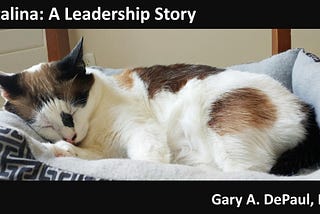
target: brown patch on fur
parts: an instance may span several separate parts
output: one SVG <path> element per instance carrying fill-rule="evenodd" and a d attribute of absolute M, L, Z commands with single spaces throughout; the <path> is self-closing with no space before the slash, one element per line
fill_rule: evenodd
<path fill-rule="evenodd" d="M 90 89 L 94 81 L 93 75 L 86 78 L 77 76 L 73 79 L 65 81 L 60 81 L 58 77 L 61 73 L 57 70 L 56 63 L 45 63 L 41 65 L 39 70 L 35 72 L 23 72 L 19 73 L 18 84 L 21 89 L 22 93 L 19 95 L 9 98 L 5 106 L 5 109 L 18 115 L 27 121 L 31 121 L 33 116 L 34 112 L 40 108 L 43 104 L 51 99 L 56 98 L 66 100 L 72 102 L 75 97 L 80 96 L 86 91 Z"/>
<path fill-rule="evenodd" d="M 48 64 L 44 64 L 40 66 L 40 70 L 32 73 L 26 72 L 22 72 L 18 74 L 18 81 L 17 83 L 22 92 L 16 96 L 8 96 L 8 101 L 5 105 L 5 109 L 18 115 L 22 118 L 26 120 L 32 120 L 33 113 L 36 108 L 40 105 L 40 100 L 36 98 L 42 94 L 43 94 L 43 91 L 53 91 L 53 84 L 55 84 L 54 77 L 54 75 L 50 74 L 50 69 Z"/>
<path fill-rule="evenodd" d="M 133 85 L 132 70 L 128 69 L 115 76 L 116 79 L 119 84 L 123 87 L 127 89 L 133 88 L 132 87 Z"/>
<path fill-rule="evenodd" d="M 213 75 L 218 73 L 224 71 L 224 69 L 220 69 L 218 68 L 205 65 L 176 64 L 166 66 L 162 65 L 157 65 L 150 67 L 141 67 L 133 69 L 132 71 L 137 73 L 142 80 L 147 84 L 149 96 L 151 98 L 158 92 L 162 90 L 168 90 L 174 93 L 178 91 L 191 79 L 196 78 L 200 79 L 204 79 L 210 75 Z"/>
<path fill-rule="evenodd" d="M 220 135 L 230 134 L 240 132 L 245 129 L 252 128 L 262 129 L 270 127 L 276 121 L 277 117 L 277 111 L 276 107 L 265 93 L 257 89 L 251 88 L 240 88 L 224 94 L 217 100 L 212 104 L 210 116 L 211 119 L 208 121 L 208 125 L 213 129 Z"/>
<path fill-rule="evenodd" d="M 45 91 L 48 93 L 54 91 L 55 86 L 59 85 L 56 79 L 56 75 L 53 75 L 57 72 L 54 70 L 56 70 L 55 66 L 50 66 L 50 64 L 42 64 L 39 71 L 31 72 L 24 72 L 20 73 L 20 85 L 24 87 L 28 92 L 33 94 L 34 96 L 37 91 L 39 93 Z"/>

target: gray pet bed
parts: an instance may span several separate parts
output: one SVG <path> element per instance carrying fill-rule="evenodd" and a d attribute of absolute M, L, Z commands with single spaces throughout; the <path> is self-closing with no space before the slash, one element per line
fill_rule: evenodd
<path fill-rule="evenodd" d="M 83 160 L 71 157 L 53 157 L 40 143 L 45 141 L 24 123 L 21 119 L 14 115 L 4 111 L 0 111 L 0 179 L 5 180 L 162 180 L 166 179 L 175 180 L 228 180 L 232 179 L 251 180 L 297 180 L 313 179 L 320 180 L 320 170 L 315 169 L 306 171 L 298 175 L 289 177 L 281 176 L 277 176 L 265 173 L 251 171 L 233 172 L 222 172 L 218 170 L 201 168 L 172 164 L 165 164 L 125 159 Z M 319 92 L 320 82 L 320 60 L 313 54 L 307 53 L 302 49 L 292 49 L 258 62 L 231 66 L 230 68 L 246 71 L 268 74 L 279 81 L 295 94 L 308 103 L 312 104 L 316 110 L 318 124 L 320 124 L 320 96 Z M 120 70 L 107 69 L 95 67 L 108 75 Z"/>

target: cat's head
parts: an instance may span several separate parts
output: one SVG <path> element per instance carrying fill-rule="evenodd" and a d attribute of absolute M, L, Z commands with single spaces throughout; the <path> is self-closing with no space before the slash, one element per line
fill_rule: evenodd
<path fill-rule="evenodd" d="M 6 101 L 4 105 L 4 109 L 17 115 L 27 122 L 32 127 L 43 137 L 54 142 L 55 141 L 64 139 L 71 143 L 78 143 L 85 137 L 88 129 L 88 119 L 86 115 L 86 108 L 90 90 L 94 82 L 94 75 L 86 73 L 85 63 L 82 58 L 83 54 L 82 46 L 83 40 L 82 38 L 71 52 L 67 56 L 60 60 L 47 63 L 41 63 L 25 70 L 19 73 L 10 74 L 0 73 L 0 77 L 1 95 Z"/>

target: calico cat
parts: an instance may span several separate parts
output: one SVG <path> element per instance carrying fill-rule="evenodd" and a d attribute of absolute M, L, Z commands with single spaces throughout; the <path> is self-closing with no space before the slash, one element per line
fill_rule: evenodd
<path fill-rule="evenodd" d="M 313 140 L 309 138 L 310 128 L 308 121 L 312 121 L 312 109 L 301 101 L 275 80 L 265 75 L 218 68 L 205 65 L 187 64 L 159 65 L 129 69 L 124 69 L 121 73 L 108 76 L 97 70 L 86 67 L 83 58 L 82 38 L 74 49 L 65 57 L 58 61 L 38 64 L 20 73 L 10 74 L 1 73 L 0 80 L 2 95 L 6 100 L 4 109 L 19 116 L 43 137 L 52 143 L 43 144 L 57 156 L 75 156 L 86 159 L 119 158 L 127 158 L 168 163 L 175 163 L 196 166 L 204 165 L 216 167 L 225 171 L 252 170 L 282 174 L 296 173 L 300 168 L 314 165 L 319 162 L 318 148 L 319 128 L 311 128 Z M 317 154 L 309 159 L 309 153 Z"/>

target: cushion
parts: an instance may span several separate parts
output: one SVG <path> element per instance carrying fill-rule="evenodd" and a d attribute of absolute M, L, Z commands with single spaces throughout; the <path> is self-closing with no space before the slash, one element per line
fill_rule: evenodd
<path fill-rule="evenodd" d="M 223 172 L 210 168 L 201 168 L 172 164 L 150 163 L 152 162 L 123 159 L 83 160 L 73 157 L 55 157 L 45 149 L 41 142 L 46 142 L 41 137 L 18 117 L 8 112 L 0 111 L 0 180 L 148 180 L 171 179 L 188 179 L 223 180 L 241 179 L 245 180 L 249 179 L 253 180 L 266 179 L 273 180 L 320 179 L 320 170 L 290 177 L 271 175 L 272 174 L 251 171 L 233 172 Z M 278 80 L 289 89 L 293 89 L 294 92 L 304 100 L 312 104 L 320 111 L 320 107 L 317 103 L 320 97 L 316 93 L 319 80 L 319 70 L 317 60 L 313 55 L 304 53 L 301 49 L 292 49 L 257 62 L 231 66 L 229 68 L 245 71 L 261 73 L 267 74 Z M 120 69 L 111 69 L 99 67 L 92 67 L 92 69 L 99 69 L 107 75 L 118 73 Z"/>
<path fill-rule="evenodd" d="M 300 97 L 304 101 L 314 106 L 316 111 L 317 118 L 317 123 L 320 124 L 320 66 L 320 59 L 315 55 L 307 52 L 303 49 L 299 51 L 299 52 L 296 60 L 293 67 L 292 75 L 293 93 Z"/>
<path fill-rule="evenodd" d="M 243 71 L 247 71 L 250 72 L 267 74 L 280 82 L 287 88 L 291 91 L 292 91 L 292 83 L 291 78 L 293 66 L 298 54 L 299 53 L 301 49 L 298 48 L 294 49 L 290 49 L 284 52 L 274 55 L 270 57 L 257 62 L 247 63 L 246 64 L 234 65 L 227 68 Z"/>

